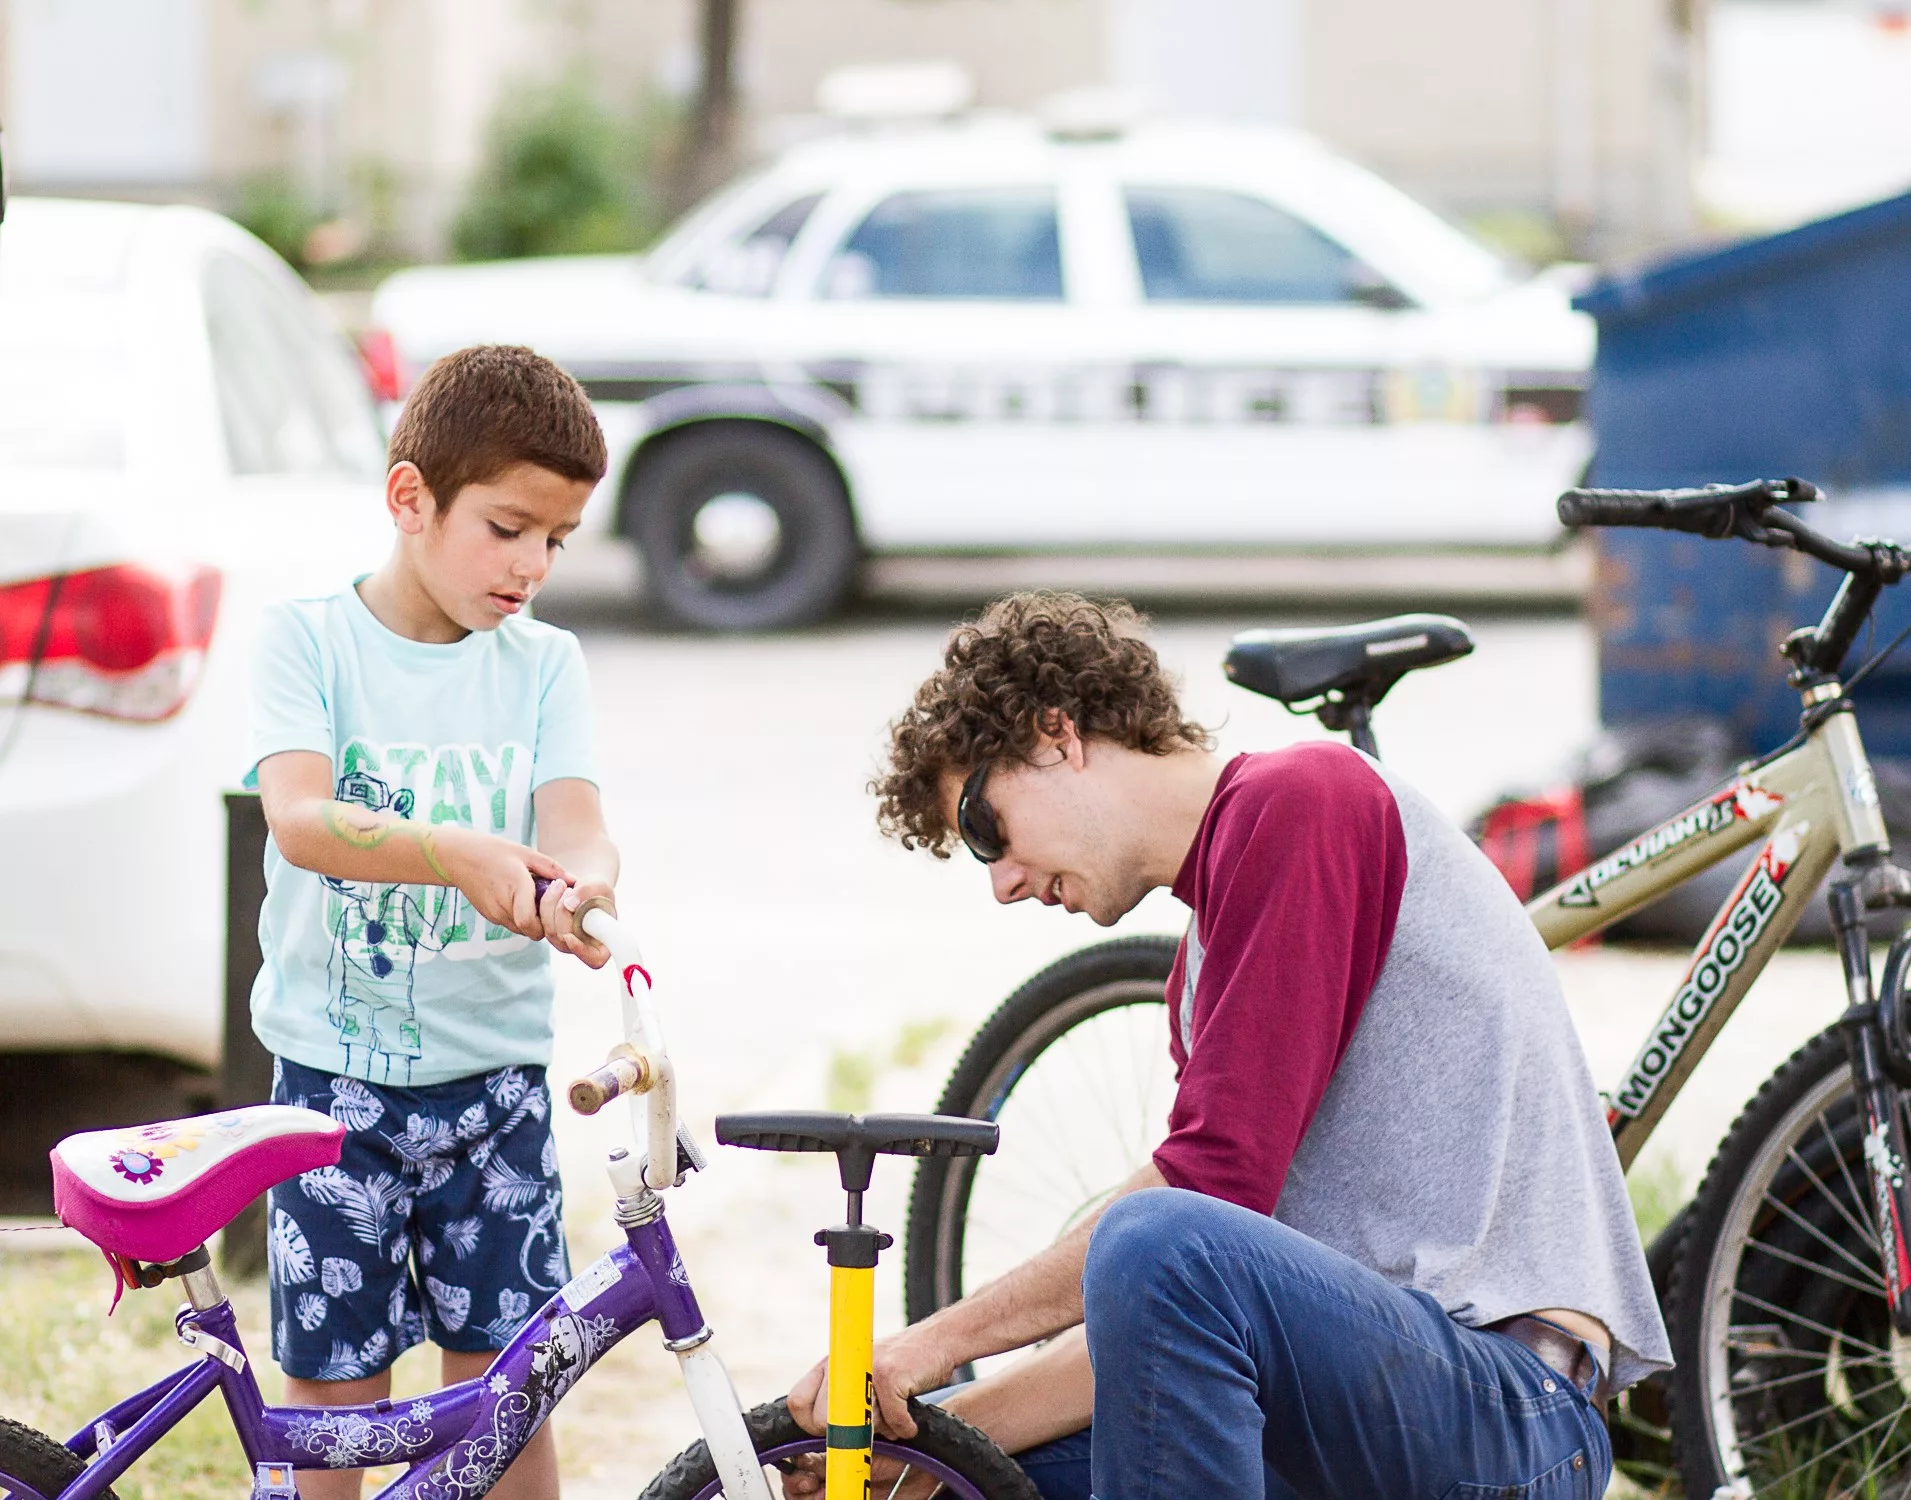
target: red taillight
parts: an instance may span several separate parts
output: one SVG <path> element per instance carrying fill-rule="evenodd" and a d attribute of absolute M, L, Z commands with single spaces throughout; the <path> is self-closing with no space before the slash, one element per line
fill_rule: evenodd
<path fill-rule="evenodd" d="M 126 719 L 153 720 L 168 717 L 182 706 L 195 683 L 215 626 L 222 584 L 218 571 L 206 567 L 175 577 L 129 564 L 28 581 L 0 588 L 0 701 L 45 703 Z"/>
<path fill-rule="evenodd" d="M 363 332 L 356 341 L 368 383 L 375 400 L 384 403 L 401 401 L 406 393 L 406 382 L 402 363 L 390 332 L 374 327 Z"/>

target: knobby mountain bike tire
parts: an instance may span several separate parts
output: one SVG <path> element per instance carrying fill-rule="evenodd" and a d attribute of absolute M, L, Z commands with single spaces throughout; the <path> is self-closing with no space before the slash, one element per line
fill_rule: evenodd
<path fill-rule="evenodd" d="M 923 1158 L 917 1164 L 905 1232 L 905 1312 L 914 1323 L 1050 1244 L 1144 1163 L 1163 1136 L 1174 1088 L 1163 990 L 1180 941 L 1172 936 L 1115 939 L 1069 954 L 1034 976 L 1002 1003 L 971 1041 L 945 1087 L 936 1112 L 998 1121 L 1004 1125 L 1000 1149 L 991 1157 Z"/>
<path fill-rule="evenodd" d="M 11 1500 L 53 1500 L 84 1471 L 87 1465 L 56 1439 L 11 1420 L 0 1418 L 0 1490 Z M 101 1500 L 117 1500 L 110 1488 L 102 1493 Z"/>
<path fill-rule="evenodd" d="M 1865 1167 L 1863 1114 L 1853 1093 L 1845 1041 L 1834 1027 L 1807 1043 L 1765 1084 L 1726 1136 L 1700 1187 L 1674 1272 L 1667 1317 L 1677 1366 L 1670 1377 L 1671 1424 L 1678 1467 L 1688 1496 L 1749 1495 L 1762 1499 L 1903 1494 L 1911 1477 L 1911 1341 L 1892 1331 Z"/>
<path fill-rule="evenodd" d="M 958 1500 L 1040 1500 L 1039 1493 L 1020 1467 L 979 1431 L 944 1410 L 911 1401 L 910 1410 L 918 1424 L 917 1436 L 905 1443 L 877 1439 L 875 1448 L 879 1474 L 886 1458 L 908 1466 L 899 1474 L 876 1482 L 869 1491 L 873 1500 L 882 1500 L 913 1472 L 931 1474 L 942 1486 L 936 1495 Z M 781 1468 L 806 1455 L 822 1455 L 825 1439 L 802 1430 L 789 1413 L 786 1401 L 778 1400 L 745 1413 L 746 1428 L 765 1468 Z M 639 1500 L 710 1500 L 723 1493 L 705 1442 L 699 1442 L 674 1459 L 643 1491 Z M 772 1493 L 781 1493 L 773 1478 Z"/>

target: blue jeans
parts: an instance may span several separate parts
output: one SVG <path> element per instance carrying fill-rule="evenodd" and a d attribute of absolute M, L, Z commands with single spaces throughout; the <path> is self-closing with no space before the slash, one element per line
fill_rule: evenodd
<path fill-rule="evenodd" d="M 1092 1238 L 1083 1279 L 1089 1347 L 1097 1385 L 1092 1428 L 1018 1456 L 1046 1500 L 1086 1500 L 1116 1500 L 1179 1500 L 1196 1494 L 1246 1500 L 1596 1500 L 1610 1478 L 1611 1450 L 1604 1424 L 1588 1398 L 1522 1345 L 1503 1335 L 1462 1326 L 1427 1295 L 1398 1288 L 1350 1259 L 1262 1215 L 1195 1193 L 1157 1188 L 1113 1204 Z"/>

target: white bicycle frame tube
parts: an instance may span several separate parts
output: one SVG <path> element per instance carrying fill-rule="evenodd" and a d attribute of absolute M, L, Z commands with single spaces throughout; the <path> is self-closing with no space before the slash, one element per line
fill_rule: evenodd
<path fill-rule="evenodd" d="M 686 1390 L 726 1496 L 742 1500 L 773 1500 L 745 1423 L 740 1399 L 726 1368 L 709 1340 L 694 1349 L 678 1353 L 679 1363 Z"/>
<path fill-rule="evenodd" d="M 654 1081 L 641 1097 L 632 1095 L 630 1105 L 634 1133 L 647 1144 L 642 1183 L 658 1193 L 676 1184 L 678 1122 L 675 1077 L 653 995 L 650 972 L 632 932 L 604 908 L 586 910 L 579 924 L 586 935 L 608 948 L 624 987 L 622 1011 L 626 1043 L 643 1053 L 654 1071 Z M 710 1337 L 693 1349 L 677 1351 L 685 1387 L 724 1492 L 732 1500 L 774 1500 L 747 1429 L 739 1395 Z M 613 1181 L 622 1197 L 625 1189 L 613 1167 Z"/>

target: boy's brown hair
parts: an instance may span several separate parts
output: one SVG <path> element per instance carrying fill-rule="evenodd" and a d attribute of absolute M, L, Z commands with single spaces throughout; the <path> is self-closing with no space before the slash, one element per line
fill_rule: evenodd
<path fill-rule="evenodd" d="M 408 397 L 388 443 L 388 466 L 405 460 L 415 464 L 442 514 L 465 486 L 489 482 L 518 463 L 528 463 L 572 480 L 597 483 L 607 471 L 607 449 L 601 429 L 582 386 L 554 363 L 523 346 L 483 345 L 463 349 L 438 359 L 425 372 Z"/>
<path fill-rule="evenodd" d="M 1140 633 L 1145 619 L 1124 602 L 1097 603 L 1072 592 L 1023 592 L 1001 598 L 950 637 L 942 668 L 921 685 L 910 708 L 891 725 L 890 768 L 869 787 L 880 798 L 879 825 L 885 834 L 946 859 L 960 837 L 944 818 L 943 781 L 951 771 L 963 777 L 986 761 L 1030 758 L 1040 733 L 1054 730 L 1057 714 L 1066 714 L 1081 735 L 1157 755 L 1211 744 L 1207 730 L 1182 715 L 1173 682 Z"/>

